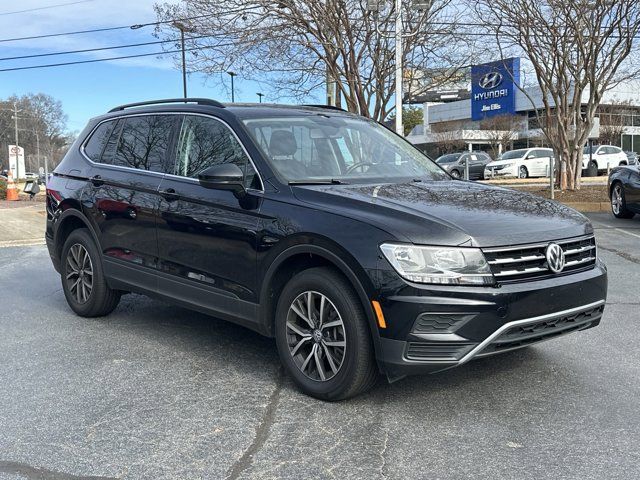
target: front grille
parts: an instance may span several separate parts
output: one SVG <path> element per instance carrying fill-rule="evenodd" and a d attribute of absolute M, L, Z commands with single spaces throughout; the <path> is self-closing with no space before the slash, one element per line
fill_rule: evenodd
<path fill-rule="evenodd" d="M 472 349 L 476 344 L 472 343 L 458 342 L 409 342 L 407 346 L 406 355 L 408 359 L 418 360 L 445 361 L 457 361 Z"/>
<path fill-rule="evenodd" d="M 593 268 L 596 260 L 596 245 L 594 236 L 584 237 L 530 245 L 483 249 L 485 257 L 491 268 L 493 275 L 499 283 L 511 283 L 573 273 Z M 549 243 L 556 243 L 562 247 L 565 255 L 565 266 L 561 273 L 555 274 L 549 269 L 545 256 L 545 252 Z"/>
<path fill-rule="evenodd" d="M 599 321 L 602 315 L 604 308 L 604 304 L 585 311 L 568 315 L 558 317 L 520 326 L 515 326 L 505 331 L 489 344 L 478 356 L 488 355 L 502 351 L 525 346 L 537 342 L 575 331 L 585 329 L 596 325 Z"/>

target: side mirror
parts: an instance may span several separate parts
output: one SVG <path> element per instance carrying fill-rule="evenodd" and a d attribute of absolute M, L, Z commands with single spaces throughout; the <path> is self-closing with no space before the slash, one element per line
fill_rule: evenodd
<path fill-rule="evenodd" d="M 531 154 L 527 155 L 526 159 L 532 159 L 536 158 L 534 154 Z"/>
<path fill-rule="evenodd" d="M 205 188 L 223 190 L 229 190 L 237 193 L 244 192 L 244 175 L 242 171 L 237 165 L 230 163 L 226 163 L 209 167 L 198 174 L 199 184 Z"/>

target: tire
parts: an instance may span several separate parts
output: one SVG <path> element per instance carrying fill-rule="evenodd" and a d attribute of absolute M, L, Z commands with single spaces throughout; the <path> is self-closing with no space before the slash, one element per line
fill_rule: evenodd
<path fill-rule="evenodd" d="M 299 388 L 306 394 L 322 400 L 335 401 L 352 397 L 364 392 L 374 385 L 378 377 L 371 336 L 366 315 L 357 294 L 343 276 L 327 266 L 303 271 L 291 279 L 283 289 L 278 302 L 275 321 L 276 342 L 280 358 L 284 368 Z M 308 300 L 311 293 L 311 322 L 316 328 L 312 329 L 308 321 Z M 319 312 L 324 297 L 323 319 L 319 318 Z M 333 326 L 327 328 L 319 327 L 318 322 Z M 319 352 L 314 355 L 314 348 Z"/>
<path fill-rule="evenodd" d="M 627 164 L 627 162 L 625 161 L 621 161 L 619 164 L 619 166 L 626 166 Z"/>
<path fill-rule="evenodd" d="M 598 166 L 596 162 L 595 161 L 591 161 L 588 166 L 586 170 L 586 176 L 589 177 L 594 177 L 598 175 Z"/>
<path fill-rule="evenodd" d="M 528 178 L 529 174 L 529 173 L 526 167 L 524 166 L 520 166 L 518 172 L 518 178 Z"/>
<path fill-rule="evenodd" d="M 98 317 L 107 315 L 113 311 L 119 303 L 121 292 L 110 288 L 106 283 L 100 253 L 89 231 L 83 228 L 72 231 L 66 240 L 62 249 L 61 262 L 61 278 L 63 289 L 67 302 L 72 310 L 78 315 L 84 317 Z"/>
<path fill-rule="evenodd" d="M 461 173 L 457 170 L 453 169 L 450 173 L 452 177 L 456 179 L 460 179 L 461 177 Z"/>
<path fill-rule="evenodd" d="M 626 201 L 624 193 L 624 188 L 621 182 L 615 182 L 612 187 L 611 196 L 611 206 L 613 215 L 617 218 L 626 219 L 632 218 L 635 214 L 626 208 Z"/>

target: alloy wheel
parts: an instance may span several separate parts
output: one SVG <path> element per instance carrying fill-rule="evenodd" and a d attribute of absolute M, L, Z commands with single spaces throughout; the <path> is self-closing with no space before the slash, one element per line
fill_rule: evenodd
<path fill-rule="evenodd" d="M 619 185 L 615 185 L 611 198 L 611 202 L 613 213 L 617 215 L 619 214 L 623 203 L 623 198 L 622 187 Z"/>
<path fill-rule="evenodd" d="M 519 178 L 527 178 L 527 171 L 525 167 L 520 167 L 519 172 Z"/>
<path fill-rule="evenodd" d="M 345 358 L 346 348 L 346 337 L 344 324 L 340 313 L 328 297 L 316 291 L 305 291 L 297 296 L 290 305 L 287 315 L 286 326 L 288 348 L 296 367 L 307 377 L 316 381 L 327 381 L 334 377 L 340 370 Z"/>
<path fill-rule="evenodd" d="M 93 266 L 88 252 L 84 246 L 77 242 L 69 249 L 66 260 L 66 279 L 68 290 L 72 297 L 80 304 L 86 303 L 90 298 L 93 287 Z"/>

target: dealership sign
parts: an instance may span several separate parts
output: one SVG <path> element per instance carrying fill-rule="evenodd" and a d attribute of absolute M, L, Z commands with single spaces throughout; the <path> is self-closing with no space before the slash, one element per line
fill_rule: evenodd
<path fill-rule="evenodd" d="M 9 168 L 11 171 L 14 178 L 17 178 L 18 170 L 21 178 L 24 178 L 25 172 L 25 164 L 24 149 L 21 147 L 13 145 L 8 145 L 9 153 Z"/>
<path fill-rule="evenodd" d="M 520 58 L 510 58 L 504 60 L 472 66 L 471 71 L 472 90 L 471 95 L 471 111 L 472 120 L 481 120 L 492 116 L 515 113 L 515 101 L 517 85 L 519 84 L 520 64 Z"/>

